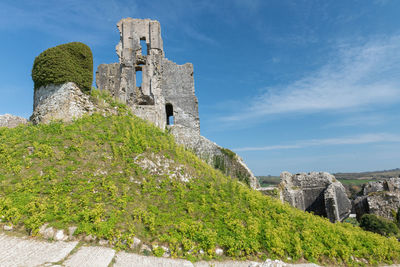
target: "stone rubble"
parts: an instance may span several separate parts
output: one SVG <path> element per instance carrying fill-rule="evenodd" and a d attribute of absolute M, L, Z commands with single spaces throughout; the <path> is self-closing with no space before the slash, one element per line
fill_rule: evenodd
<path fill-rule="evenodd" d="M 185 166 L 180 164 L 176 164 L 174 160 L 169 159 L 164 156 L 157 155 L 157 154 L 152 153 L 148 155 L 142 154 L 137 155 L 134 159 L 134 162 L 140 166 L 144 169 L 149 171 L 150 174 L 155 175 L 162 176 L 166 175 L 171 179 L 177 179 L 183 182 L 188 182 L 193 178 L 189 176 Z"/>
<path fill-rule="evenodd" d="M 27 124 L 28 122 L 28 120 L 24 118 L 16 116 L 9 114 L 3 114 L 5 115 L 0 115 L 0 127 L 3 127 L 14 128 L 21 124 Z"/>
<path fill-rule="evenodd" d="M 360 219 L 362 215 L 368 213 L 377 215 L 389 219 L 394 220 L 393 211 L 397 212 L 400 207 L 400 178 L 389 178 L 391 179 L 381 181 L 371 182 L 365 184 L 362 191 L 363 195 L 356 198 L 353 203 L 354 209 L 356 213 L 358 219 Z"/>
<path fill-rule="evenodd" d="M 3 228 L 5 231 L 12 231 L 13 230 L 13 226 L 11 225 L 4 225 Z"/>
<path fill-rule="evenodd" d="M 308 174 L 304 173 L 296 174 L 293 175 L 288 172 L 283 172 L 281 175 L 281 182 L 278 187 L 281 191 L 280 195 L 282 200 L 287 202 L 294 207 L 303 210 L 308 211 L 321 216 L 326 217 L 332 222 L 342 221 L 350 215 L 352 206 L 350 201 L 346 194 L 345 188 L 340 182 L 336 180 L 334 176 L 325 172 L 312 172 Z"/>

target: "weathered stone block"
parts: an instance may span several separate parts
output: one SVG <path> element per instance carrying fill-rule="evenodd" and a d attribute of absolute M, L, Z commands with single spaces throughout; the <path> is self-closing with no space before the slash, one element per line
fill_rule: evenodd
<path fill-rule="evenodd" d="M 378 181 L 374 182 L 370 182 L 364 185 L 363 190 L 363 195 L 355 199 L 353 203 L 354 209 L 359 220 L 365 213 L 374 214 L 389 219 L 393 219 L 393 212 L 397 212 L 400 207 L 400 178 L 391 178 L 387 180 Z"/>
<path fill-rule="evenodd" d="M 74 118 L 78 118 L 87 113 L 92 113 L 96 107 L 91 102 L 88 95 L 84 94 L 74 83 L 70 82 L 59 85 L 50 85 L 42 87 L 36 89 L 34 95 L 34 110 L 30 119 L 34 124 L 41 123 L 48 123 L 53 120 L 60 120 L 68 122 L 73 120 Z"/>
<path fill-rule="evenodd" d="M 4 114 L 6 115 L 0 115 L 0 127 L 5 127 L 12 128 L 16 127 L 21 124 L 25 124 L 28 123 L 28 120 L 24 118 L 8 114 Z"/>
<path fill-rule="evenodd" d="M 302 210 L 308 211 L 320 216 L 327 217 L 332 222 L 341 221 L 349 216 L 351 209 L 351 203 L 346 194 L 345 189 L 341 183 L 337 181 L 333 175 L 325 172 L 312 172 L 308 174 L 304 173 L 296 174 L 293 175 L 288 172 L 283 172 L 281 175 L 281 180 L 280 187 L 282 191 L 281 194 L 282 199 L 293 206 Z"/>

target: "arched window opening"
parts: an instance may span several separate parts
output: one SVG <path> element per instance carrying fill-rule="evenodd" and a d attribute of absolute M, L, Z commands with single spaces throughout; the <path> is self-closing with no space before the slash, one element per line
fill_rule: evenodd
<path fill-rule="evenodd" d="M 173 107 L 173 105 L 169 103 L 167 104 L 166 105 L 166 115 L 167 125 L 174 125 Z"/>
<path fill-rule="evenodd" d="M 142 55 L 146 55 L 144 56 L 148 55 L 148 44 L 147 46 L 146 39 L 144 38 L 142 38 L 141 37 L 140 42 L 141 47 Z"/>

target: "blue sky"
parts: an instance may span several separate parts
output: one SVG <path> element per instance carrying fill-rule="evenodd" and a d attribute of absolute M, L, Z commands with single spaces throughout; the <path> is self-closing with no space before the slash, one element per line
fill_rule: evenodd
<path fill-rule="evenodd" d="M 194 64 L 195 87 L 198 98 L 202 134 L 222 146 L 230 148 L 241 155 L 256 175 L 276 175 L 285 170 L 292 172 L 311 171 L 346 172 L 390 169 L 400 167 L 400 27 L 400 1 L 392 0 L 351 1 L 347 0 L 229 0 L 201 0 L 147 1 L 95 0 L 35 1 L 1 0 L 0 8 L 0 114 L 8 113 L 28 117 L 32 114 L 33 84 L 30 75 L 34 58 L 46 48 L 73 41 L 84 42 L 92 48 L 95 70 L 100 63 L 117 62 L 115 47 L 119 39 L 116 23 L 123 17 L 150 18 L 161 21 L 166 57 L 180 64 L 190 62 Z"/>

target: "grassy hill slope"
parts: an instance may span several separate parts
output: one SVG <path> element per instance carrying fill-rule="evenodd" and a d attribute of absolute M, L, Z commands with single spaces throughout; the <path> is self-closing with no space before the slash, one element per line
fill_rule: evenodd
<path fill-rule="evenodd" d="M 119 110 L 118 115 L 104 116 L 97 114 L 79 119 L 70 124 L 55 122 L 48 125 L 22 126 L 12 129 L 0 128 L 0 215 L 2 221 L 22 226 L 30 233 L 36 235 L 40 226 L 47 222 L 59 229 L 74 225 L 78 227 L 76 234 L 85 233 L 109 240 L 113 245 L 122 249 L 128 249 L 135 235 L 146 242 L 168 245 L 174 257 L 185 257 L 193 260 L 215 258 L 215 247 L 222 247 L 229 258 L 279 258 L 285 260 L 290 257 L 295 261 L 302 259 L 323 263 L 357 265 L 357 259 L 365 259 L 372 263 L 400 261 L 400 243 L 394 238 L 386 238 L 360 229 L 349 224 L 332 224 L 327 220 L 282 204 L 277 200 L 267 197 L 224 175 L 197 158 L 194 154 L 177 145 L 171 135 L 130 114 L 123 106 L 112 103 Z M 199 253 L 201 249 L 206 253 Z"/>

